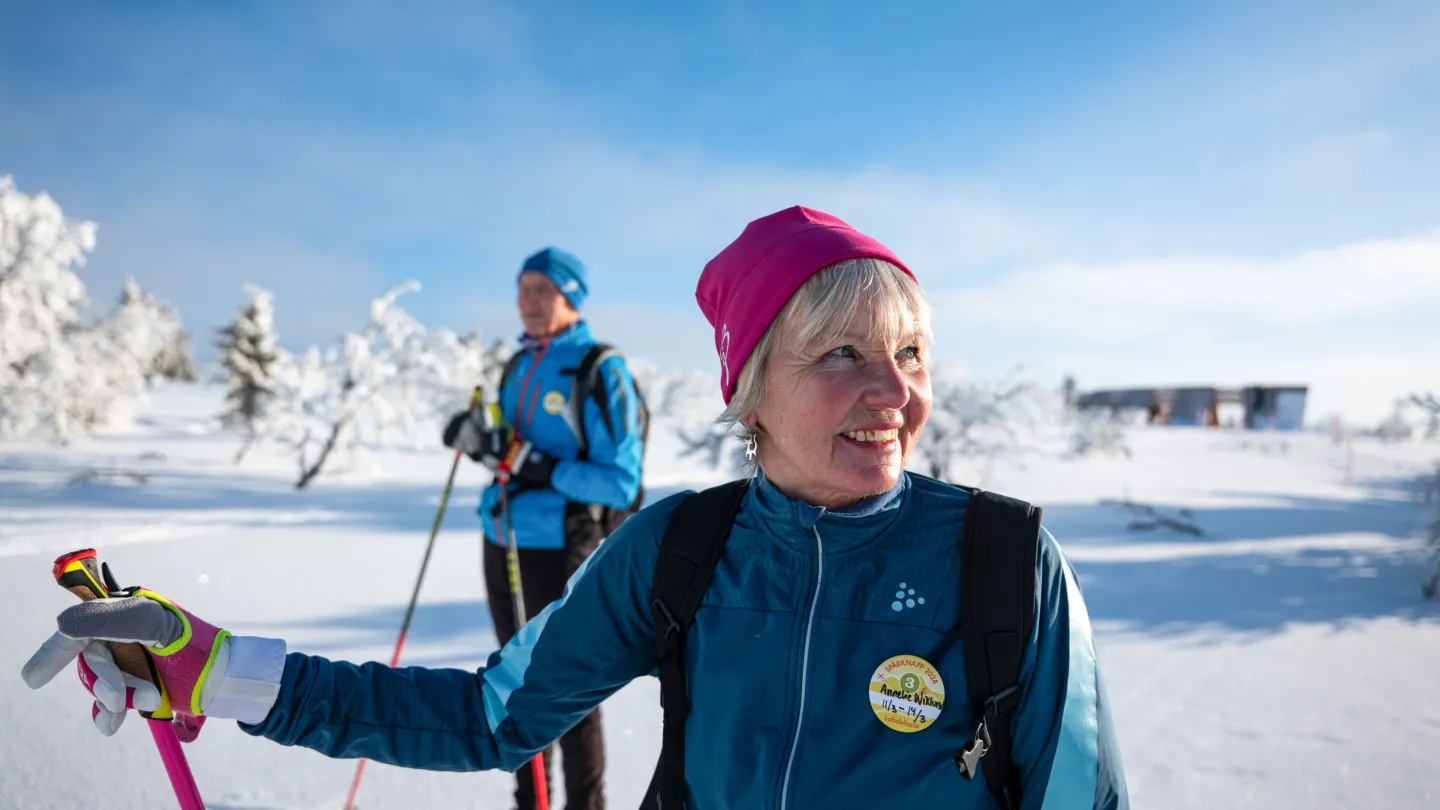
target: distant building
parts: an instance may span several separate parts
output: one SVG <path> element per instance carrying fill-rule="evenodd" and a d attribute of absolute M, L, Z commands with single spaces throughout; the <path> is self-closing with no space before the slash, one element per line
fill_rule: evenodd
<path fill-rule="evenodd" d="M 1115 389 L 1087 392 L 1078 397 L 1076 404 L 1080 410 L 1107 409 L 1115 412 L 1139 410 L 1147 412 L 1149 423 L 1178 426 L 1244 427 L 1250 429 L 1296 430 L 1302 429 L 1308 387 L 1301 385 L 1253 385 L 1241 388 L 1191 387 Z"/>

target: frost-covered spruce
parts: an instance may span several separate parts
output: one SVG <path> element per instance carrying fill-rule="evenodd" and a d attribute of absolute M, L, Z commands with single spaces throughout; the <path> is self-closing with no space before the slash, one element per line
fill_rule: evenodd
<path fill-rule="evenodd" d="M 218 344 L 221 365 L 227 377 L 227 409 L 221 417 L 226 425 L 245 427 L 247 434 L 246 445 L 237 457 L 238 461 L 255 437 L 257 424 L 262 417 L 267 404 L 274 396 L 274 378 L 279 355 L 277 350 L 273 319 L 273 295 L 267 290 L 254 286 L 247 286 L 246 290 L 250 298 L 249 303 L 240 309 L 232 322 L 221 330 Z"/>

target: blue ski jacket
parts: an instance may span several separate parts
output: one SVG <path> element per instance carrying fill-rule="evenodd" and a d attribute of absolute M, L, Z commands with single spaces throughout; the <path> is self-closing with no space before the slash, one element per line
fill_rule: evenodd
<path fill-rule="evenodd" d="M 631 376 L 622 357 L 615 354 L 600 364 L 598 374 L 607 400 L 610 425 L 593 397 L 584 404 L 585 433 L 589 444 L 588 457 L 582 461 L 571 399 L 575 371 L 587 351 L 596 343 L 583 320 L 567 331 L 546 341 L 524 340 L 520 361 L 498 394 L 503 418 L 524 438 L 557 460 L 550 488 L 521 490 L 510 499 L 510 515 L 518 547 L 530 549 L 564 549 L 567 503 L 594 504 L 620 509 L 629 508 L 641 488 L 643 451 L 637 402 L 632 394 Z M 500 545 L 505 541 L 495 513 L 500 485 L 494 482 L 483 493 L 479 510 L 486 540 Z"/>
<path fill-rule="evenodd" d="M 686 671 L 693 707 L 687 726 L 686 776 L 692 810 L 920 807 L 990 810 L 998 805 L 981 780 L 966 781 L 951 758 L 974 731 L 959 632 L 959 544 L 969 492 L 922 476 L 906 473 L 893 491 L 846 510 L 828 511 L 788 498 L 761 477 L 746 495 L 721 561 L 686 640 Z M 631 679 L 654 673 L 657 663 L 647 598 L 662 536 L 680 495 L 641 510 L 610 537 L 573 577 L 563 598 L 547 608 L 478 671 L 349 665 L 293 652 L 287 656 L 279 696 L 267 719 L 246 732 L 337 757 L 365 757 L 401 766 L 441 770 L 517 769 Z M 1037 561 L 1036 622 L 1021 668 L 1022 699 L 1014 717 L 1014 757 L 1023 779 L 1023 810 L 1122 809 L 1129 804 L 1087 615 L 1073 572 L 1049 532 L 1043 532 Z M 929 697 L 930 722 L 913 732 L 882 721 L 871 684 L 896 659 L 924 664 L 938 676 Z"/>

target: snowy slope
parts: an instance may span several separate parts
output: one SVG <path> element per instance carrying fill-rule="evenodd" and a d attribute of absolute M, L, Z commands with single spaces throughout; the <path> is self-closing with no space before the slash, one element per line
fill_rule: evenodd
<path fill-rule="evenodd" d="M 1136 808 L 1296 807 L 1296 808 L 1440 807 L 1440 698 L 1440 607 L 1419 598 L 1421 510 L 1411 502 L 1407 482 L 1437 454 L 1436 446 L 1357 444 L 1351 485 L 1344 483 L 1344 454 L 1323 437 L 1138 430 L 1131 437 L 1134 459 L 1035 457 L 976 470 L 973 482 L 1040 503 L 1080 575 L 1096 630 Z M 229 462 L 239 438 L 214 432 L 221 394 L 210 387 L 176 386 L 154 393 L 135 426 L 63 448 L 38 442 L 0 444 L 0 581 L 10 613 L 0 626 L 0 808 L 69 808 L 101 800 L 116 807 L 170 807 L 168 787 L 142 724 L 134 720 L 110 741 L 91 730 L 83 689 L 69 678 L 32 693 L 18 679 L 20 664 L 53 627 L 53 614 L 69 600 L 48 578 L 54 555 L 95 545 L 125 581 L 142 581 L 236 632 L 284 636 L 295 649 L 354 660 L 388 659 L 450 458 L 445 451 L 375 454 L 376 467 L 320 478 L 309 492 L 291 490 L 294 461 L 262 447 L 238 469 Z M 406 663 L 474 668 L 494 647 L 480 574 L 475 503 L 485 475 L 464 464 L 406 652 Z M 339 808 L 354 765 L 250 738 L 217 721 L 187 750 L 211 808 Z M 635 807 L 658 751 L 657 684 L 648 678 L 625 689 L 604 706 L 612 807 Z M 364 808 L 460 807 L 508 808 L 509 774 L 437 774 L 382 767 L 368 769 L 360 800 Z M 659 435 L 646 460 L 653 497 L 721 476 L 674 457 L 676 443 Z M 1126 531 L 1135 513 L 1111 502 L 1145 503 L 1204 532 Z M 143 472 L 145 483 L 112 475 L 67 485 L 77 474 L 96 469 Z"/>

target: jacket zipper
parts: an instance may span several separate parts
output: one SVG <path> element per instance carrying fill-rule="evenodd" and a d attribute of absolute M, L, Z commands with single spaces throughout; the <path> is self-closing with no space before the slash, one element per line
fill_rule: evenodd
<path fill-rule="evenodd" d="M 785 769 L 779 810 L 785 810 L 788 805 L 788 793 L 792 777 L 794 763 L 800 742 L 806 705 L 806 697 L 808 674 L 808 664 L 814 619 L 818 605 L 820 590 L 823 583 L 823 542 L 817 526 L 812 526 L 817 545 L 817 568 L 816 583 L 807 620 L 803 646 L 798 715 L 792 745 Z"/>
<path fill-rule="evenodd" d="M 518 434 L 523 421 L 526 431 L 533 425 L 533 413 L 542 385 L 541 381 L 536 381 L 533 391 L 529 391 L 531 381 L 548 351 L 550 344 L 548 340 L 541 343 L 521 384 L 514 422 L 512 426 Z M 527 393 L 531 397 L 527 415 L 525 404 Z"/>

